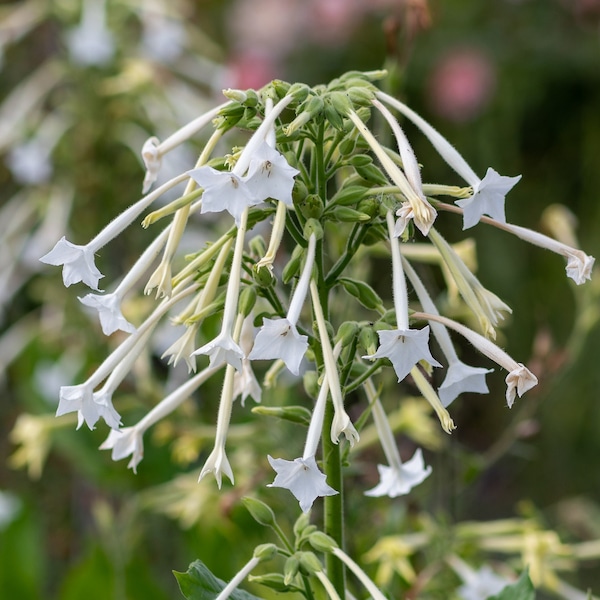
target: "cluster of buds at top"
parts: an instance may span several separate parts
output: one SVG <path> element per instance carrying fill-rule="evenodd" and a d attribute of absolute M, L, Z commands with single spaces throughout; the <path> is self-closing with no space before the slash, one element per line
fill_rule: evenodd
<path fill-rule="evenodd" d="M 409 377 L 436 412 L 446 433 L 455 427 L 446 407 L 462 392 L 487 393 L 488 358 L 506 370 L 506 401 L 509 406 L 538 382 L 534 374 L 494 344 L 496 326 L 511 309 L 481 284 L 454 248 L 437 231 L 435 221 L 443 211 L 450 220 L 461 213 L 464 227 L 493 226 L 567 258 L 567 275 L 580 285 L 590 278 L 594 258 L 545 235 L 505 222 L 505 196 L 521 177 L 503 177 L 490 168 L 481 180 L 452 145 L 409 107 L 379 90 L 373 82 L 386 74 L 351 72 L 325 85 L 313 87 L 274 81 L 258 91 L 225 90 L 227 101 L 162 141 L 152 137 L 142 148 L 147 169 L 144 194 L 155 184 L 164 154 L 204 130 L 211 129 L 195 167 L 156 188 L 118 216 L 87 245 L 76 245 L 63 238 L 41 261 L 62 266 L 65 286 L 81 281 L 97 291 L 101 274 L 94 262 L 99 250 L 132 224 L 166 191 L 185 183 L 181 197 L 144 216 L 143 225 L 148 228 L 160 220 L 171 220 L 111 293 L 85 295 L 80 301 L 97 309 L 106 335 L 120 329 L 129 334 L 84 383 L 61 388 L 58 415 L 74 411 L 91 429 L 101 417 L 113 429 L 101 448 L 110 449 L 115 460 L 131 456 L 129 466 L 135 469 L 143 456 L 143 435 L 146 429 L 173 411 L 210 377 L 224 370 L 214 447 L 200 474 L 213 473 L 220 487 L 223 473 L 233 482 L 234 475 L 226 454 L 227 434 L 235 398 L 261 400 L 261 386 L 252 370 L 256 361 L 274 361 L 269 373 L 285 368 L 297 377 L 303 369 L 307 388 L 315 399 L 303 455 L 295 460 L 268 457 L 277 474 L 272 486 L 290 489 L 306 512 L 318 496 L 336 494 L 315 462 L 327 403 L 330 399 L 335 413 L 329 433 L 334 444 L 344 437 L 352 446 L 360 437 L 343 404 L 348 393 L 362 390 L 365 410 L 371 410 L 389 466 L 379 465 L 381 481 L 368 495 L 404 495 L 431 473 L 419 449 L 410 461 L 402 462 L 374 381 L 391 366 L 399 383 Z M 210 364 L 163 400 L 138 423 L 124 427 L 111 398 L 161 320 L 168 315 L 187 328 L 184 335 L 165 352 L 170 364 L 184 360 L 192 372 L 199 356 L 207 356 Z M 448 164 L 465 180 L 465 187 L 424 183 L 416 156 L 394 112 L 413 122 Z M 419 275 L 421 256 L 441 267 L 464 301 L 476 330 L 441 315 Z M 222 213 L 223 231 L 213 241 L 190 256 L 182 269 L 174 273 L 179 245 L 186 228 L 207 213 Z M 121 300 L 137 287 L 157 294 L 156 308 L 135 326 L 121 313 Z M 370 251 L 390 255 L 390 274 L 379 278 L 379 289 L 389 286 L 391 298 L 383 300 L 363 275 Z M 458 333 L 486 357 L 480 367 L 461 362 L 451 340 Z M 202 325 L 206 315 L 222 315 L 217 336 L 208 340 Z M 221 157 L 215 151 L 228 140 L 239 145 L 241 133 L 251 132 L 246 144 Z M 269 245 L 247 234 L 260 223 L 271 226 Z M 437 391 L 431 383 L 431 367 L 447 371 Z M 415 291 L 417 305 L 409 307 L 407 285 Z M 382 133 L 378 136 L 369 128 L 373 115 Z M 185 299 L 188 305 L 175 316 L 171 310 Z M 388 147 L 378 140 L 385 137 L 393 141 Z M 141 280 L 157 261 L 149 279 Z M 430 349 L 430 332 L 438 344 Z"/>

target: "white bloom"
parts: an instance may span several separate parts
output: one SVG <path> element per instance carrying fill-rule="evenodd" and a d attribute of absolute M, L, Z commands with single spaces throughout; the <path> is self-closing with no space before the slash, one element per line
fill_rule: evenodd
<path fill-rule="evenodd" d="M 485 378 L 486 375 L 494 370 L 470 366 L 458 360 L 449 364 L 446 376 L 442 384 L 438 389 L 438 393 L 444 407 L 449 406 L 456 397 L 463 393 L 471 392 L 483 394 L 489 393 Z"/>
<path fill-rule="evenodd" d="M 226 210 L 235 218 L 236 226 L 240 224 L 241 216 L 245 209 L 260 203 L 262 199 L 258 200 L 245 179 L 230 171 L 219 171 L 211 167 L 205 166 L 189 171 L 189 176 L 193 178 L 203 189 L 201 213 L 212 212 L 219 212 Z"/>
<path fill-rule="evenodd" d="M 283 155 L 269 145 L 264 141 L 254 152 L 251 157 L 247 178 L 247 184 L 253 196 L 261 201 L 271 198 L 281 201 L 289 207 L 293 207 L 292 192 L 295 176 L 300 172 L 289 165 Z"/>
<path fill-rule="evenodd" d="M 234 377 L 234 388 L 233 395 L 234 399 L 241 395 L 241 403 L 243 407 L 245 404 L 245 400 L 250 396 L 256 403 L 260 403 L 262 398 L 262 389 L 252 369 L 250 360 L 247 357 L 242 360 L 242 371 L 236 371 Z"/>
<path fill-rule="evenodd" d="M 431 466 L 425 467 L 421 448 L 418 448 L 410 460 L 397 466 L 386 466 L 381 464 L 377 466 L 380 477 L 380 483 L 372 489 L 365 492 L 365 495 L 375 497 L 387 495 L 391 498 L 407 494 L 417 485 L 426 479 L 432 471 Z"/>
<path fill-rule="evenodd" d="M 162 162 L 162 158 L 159 152 L 159 138 L 152 136 L 144 144 L 141 152 L 146 171 L 143 183 L 143 188 L 142 193 L 146 194 L 154 182 L 157 178 Z"/>
<path fill-rule="evenodd" d="M 506 397 L 508 406 L 511 407 L 517 394 L 521 398 L 524 393 L 536 386 L 538 382 L 537 378 L 521 363 L 517 363 L 516 367 L 512 369 L 506 377 L 505 382 L 507 386 Z"/>
<path fill-rule="evenodd" d="M 511 583 L 505 578 L 495 574 L 489 566 L 484 565 L 477 571 L 457 556 L 453 555 L 446 559 L 456 573 L 463 580 L 463 585 L 459 587 L 457 591 L 461 600 L 486 600 L 502 591 L 505 587 Z"/>
<path fill-rule="evenodd" d="M 234 483 L 234 476 L 229 462 L 226 453 L 224 445 L 215 443 L 215 445 L 211 453 L 205 463 L 200 473 L 199 480 L 206 476 L 207 474 L 212 473 L 215 477 L 219 490 L 222 485 L 222 477 L 224 473 L 227 476 L 232 484 Z"/>
<path fill-rule="evenodd" d="M 572 251 L 567 251 L 567 263 L 566 270 L 567 276 L 574 280 L 577 285 L 583 284 L 586 280 L 590 280 L 593 266 L 595 261 L 594 257 L 587 255 L 581 251 L 574 250 Z"/>
<path fill-rule="evenodd" d="M 63 236 L 49 253 L 40 258 L 40 261 L 46 264 L 57 266 L 63 265 L 63 282 L 66 287 L 81 281 L 93 289 L 99 290 L 98 285 L 99 279 L 105 276 L 95 267 L 94 257 L 94 253 L 89 244 L 84 246 L 73 244 Z"/>
<path fill-rule="evenodd" d="M 126 320 L 121 311 L 121 296 L 115 293 L 105 294 L 107 295 L 88 294 L 82 298 L 78 298 L 81 303 L 97 310 L 103 333 L 108 336 L 118 330 L 130 333 L 134 332 L 135 328 L 131 323 Z"/>
<path fill-rule="evenodd" d="M 196 361 L 194 356 L 195 340 L 198 329 L 198 324 L 194 323 L 186 328 L 183 334 L 162 354 L 161 358 L 169 357 L 168 365 L 176 366 L 182 358 L 186 363 L 188 368 L 188 373 L 196 371 Z"/>
<path fill-rule="evenodd" d="M 112 429 L 106 439 L 99 448 L 103 450 L 112 450 L 111 457 L 113 461 L 117 461 L 131 455 L 132 457 L 127 465 L 137 474 L 137 466 L 141 461 L 144 455 L 143 436 L 144 430 L 136 426 L 119 429 Z"/>
<path fill-rule="evenodd" d="M 273 482 L 267 487 L 278 487 L 288 489 L 297 499 L 303 512 L 308 512 L 317 497 L 329 496 L 339 493 L 326 483 L 326 475 L 319 470 L 313 455 L 306 458 L 297 458 L 293 461 L 281 459 L 274 459 L 268 455 L 269 462 L 277 474 Z"/>
<path fill-rule="evenodd" d="M 44 183 L 50 179 L 53 169 L 49 149 L 37 139 L 33 139 L 12 148 L 7 157 L 7 165 L 11 171 L 13 176 L 17 182 L 27 185 L 35 185 Z"/>
<path fill-rule="evenodd" d="M 485 177 L 473 186 L 473 194 L 470 198 L 456 201 L 457 205 L 463 208 L 463 230 L 470 228 L 478 223 L 482 215 L 486 215 L 502 223 L 506 223 L 505 212 L 505 196 L 518 182 L 521 178 L 521 175 L 514 177 L 502 176 L 492 168 L 488 168 Z"/>
<path fill-rule="evenodd" d="M 308 348 L 308 337 L 299 333 L 295 325 L 291 323 L 286 319 L 273 319 L 263 318 L 263 324 L 256 337 L 253 348 L 248 357 L 251 360 L 282 359 L 291 373 L 298 375 L 301 362 Z"/>
<path fill-rule="evenodd" d="M 244 353 L 240 346 L 234 341 L 230 333 L 222 331 L 215 339 L 196 350 L 191 354 L 196 355 L 204 354 L 210 356 L 210 367 L 217 367 L 226 362 L 234 367 L 237 371 L 242 371 L 242 360 L 244 357 Z"/>
<path fill-rule="evenodd" d="M 362 357 L 373 360 L 380 358 L 387 358 L 391 361 L 398 378 L 398 382 L 402 381 L 408 374 L 414 365 L 421 360 L 425 360 L 433 366 L 438 367 L 443 366 L 434 359 L 430 352 L 428 344 L 429 336 L 429 325 L 420 330 L 407 329 L 383 330 L 378 332 L 380 345 L 375 354 Z"/>
<path fill-rule="evenodd" d="M 110 62 L 115 52 L 115 44 L 112 34 L 105 26 L 105 8 L 103 0 L 86 0 L 82 9 L 82 18 L 80 24 L 67 33 L 67 44 L 72 59 L 77 63 L 84 66 L 101 66 Z"/>
<path fill-rule="evenodd" d="M 120 416 L 115 410 L 109 398 L 96 396 L 93 391 L 92 385 L 87 382 L 83 384 L 72 386 L 62 386 L 60 390 L 60 398 L 58 407 L 56 413 L 56 417 L 72 412 L 78 412 L 78 430 L 84 422 L 88 425 L 89 429 L 93 430 L 96 423 L 101 417 L 112 427 L 120 425 Z"/>

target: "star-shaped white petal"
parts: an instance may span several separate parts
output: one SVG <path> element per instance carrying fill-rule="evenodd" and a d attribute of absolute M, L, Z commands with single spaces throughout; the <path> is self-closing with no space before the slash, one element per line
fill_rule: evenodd
<path fill-rule="evenodd" d="M 130 333 L 135 332 L 135 327 L 125 319 L 121 311 L 121 297 L 112 293 L 107 295 L 90 294 L 78 298 L 83 305 L 97 309 L 103 333 L 108 336 L 118 330 Z"/>
<path fill-rule="evenodd" d="M 438 367 L 443 366 L 432 357 L 428 346 L 429 332 L 429 325 L 420 330 L 404 329 L 378 331 L 380 345 L 375 354 L 362 357 L 368 359 L 387 358 L 391 361 L 399 382 L 405 378 L 415 364 L 421 360 L 425 360 L 433 366 Z"/>
<path fill-rule="evenodd" d="M 594 257 L 587 255 L 581 251 L 575 251 L 568 254 L 566 270 L 567 276 L 574 280 L 577 285 L 581 285 L 591 278 L 592 269 L 595 261 Z"/>
<path fill-rule="evenodd" d="M 518 182 L 521 178 L 521 175 L 514 177 L 502 176 L 490 167 L 485 176 L 480 182 L 473 187 L 473 194 L 470 198 L 456 201 L 457 205 L 463 208 L 463 230 L 467 229 L 476 225 L 484 214 L 502 223 L 506 223 L 505 212 L 505 196 Z"/>
<path fill-rule="evenodd" d="M 75 386 L 62 386 L 59 395 L 59 404 L 56 413 L 56 417 L 73 412 L 78 412 L 78 430 L 85 422 L 92 431 L 98 420 L 102 417 L 109 426 L 116 429 L 120 424 L 120 416 L 114 408 L 110 399 L 106 394 L 95 394 L 91 385 L 86 382 Z"/>
<path fill-rule="evenodd" d="M 196 350 L 191 354 L 196 355 L 209 355 L 210 359 L 210 367 L 216 367 L 222 364 L 227 363 L 233 366 L 238 371 L 242 371 L 242 360 L 244 357 L 244 353 L 240 347 L 233 339 L 230 334 L 220 333 L 215 339 Z"/>
<path fill-rule="evenodd" d="M 100 449 L 105 450 L 112 450 L 111 457 L 113 461 L 117 461 L 131 455 L 132 457 L 127 465 L 137 474 L 137 466 L 141 461 L 144 455 L 143 436 L 143 432 L 134 426 L 121 429 L 112 429 L 109 434 L 106 440 L 101 444 Z"/>
<path fill-rule="evenodd" d="M 81 281 L 89 287 L 99 291 L 98 284 L 99 279 L 104 277 L 95 265 L 93 252 L 86 246 L 77 245 L 70 242 L 63 236 L 56 244 L 52 250 L 39 259 L 42 263 L 58 266 L 63 265 L 63 282 L 66 287 Z"/>
<path fill-rule="evenodd" d="M 282 154 L 264 142 L 256 150 L 252 156 L 248 172 L 247 183 L 253 195 L 257 200 L 262 201 L 271 198 L 281 201 L 289 207 L 293 207 L 292 192 L 295 177 L 300 171 L 290 166 Z"/>
<path fill-rule="evenodd" d="M 461 393 L 474 393 L 487 394 L 489 391 L 485 380 L 485 376 L 494 370 L 470 366 L 460 361 L 457 361 L 449 365 L 447 374 L 442 384 L 438 389 L 438 395 L 444 407 L 449 406 Z"/>
<path fill-rule="evenodd" d="M 500 593 L 510 582 L 506 579 L 494 573 L 489 566 L 484 565 L 477 571 L 472 570 L 468 577 L 463 577 L 464 584 L 457 589 L 458 593 L 461 600 L 485 600 Z"/>
<path fill-rule="evenodd" d="M 286 319 L 270 319 L 264 318 L 262 326 L 256 337 L 253 348 L 248 357 L 251 360 L 262 360 L 279 359 L 283 360 L 287 367 L 294 375 L 298 375 L 301 362 L 308 347 L 307 336 L 299 334 L 295 325 Z"/>
<path fill-rule="evenodd" d="M 386 495 L 392 498 L 407 494 L 416 486 L 426 479 L 430 474 L 432 470 L 431 466 L 425 467 L 421 448 L 417 450 L 411 459 L 397 467 L 378 465 L 378 469 L 380 477 L 380 483 L 372 489 L 365 492 L 367 496 L 377 497 Z"/>
<path fill-rule="evenodd" d="M 247 358 L 242 359 L 242 371 L 235 371 L 234 380 L 233 397 L 234 399 L 241 396 L 241 403 L 243 407 L 245 404 L 245 400 L 250 396 L 256 403 L 260 403 L 262 398 L 262 389 L 253 371 L 250 360 Z"/>
<path fill-rule="evenodd" d="M 329 496 L 339 493 L 326 483 L 326 475 L 319 470 L 314 456 L 306 458 L 297 458 L 293 461 L 281 459 L 274 459 L 268 455 L 269 462 L 277 474 L 272 484 L 268 484 L 268 487 L 278 487 L 288 489 L 297 499 L 303 512 L 308 512 L 317 497 Z"/>
<path fill-rule="evenodd" d="M 232 470 L 226 454 L 224 446 L 216 444 L 204 465 L 199 477 L 199 481 L 205 477 L 208 473 L 213 473 L 217 482 L 218 488 L 220 489 L 222 485 L 222 478 L 223 474 L 226 475 L 232 484 L 234 483 L 234 478 Z"/>
<path fill-rule="evenodd" d="M 229 171 L 219 171 L 211 167 L 203 166 L 188 173 L 204 190 L 202 197 L 201 213 L 228 211 L 235 219 L 237 225 L 239 226 L 242 214 L 246 208 L 260 203 L 263 199 L 257 200 L 245 179 Z"/>

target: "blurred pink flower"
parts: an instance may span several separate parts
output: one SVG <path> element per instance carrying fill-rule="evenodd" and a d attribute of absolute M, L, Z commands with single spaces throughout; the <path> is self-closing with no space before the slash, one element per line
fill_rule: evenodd
<path fill-rule="evenodd" d="M 482 53 L 475 49 L 457 49 L 451 51 L 440 60 L 432 73 L 429 83 L 429 102 L 432 109 L 436 114 L 452 121 L 465 122 L 474 118 L 484 110 L 493 95 L 496 81 L 496 72 L 494 64 Z"/>
<path fill-rule="evenodd" d="M 223 87 L 230 87 L 236 89 L 259 89 L 267 83 L 280 76 L 280 72 L 277 60 L 270 54 L 264 51 L 255 49 L 253 50 L 243 50 L 231 57 L 228 62 Z"/>

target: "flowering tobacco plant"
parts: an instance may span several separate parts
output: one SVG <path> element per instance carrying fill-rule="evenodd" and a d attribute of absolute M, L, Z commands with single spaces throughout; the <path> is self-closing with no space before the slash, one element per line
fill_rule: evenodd
<path fill-rule="evenodd" d="M 454 147 L 410 108 L 380 90 L 372 83 L 385 76 L 385 72 L 351 73 L 317 87 L 274 81 L 258 91 L 225 90 L 227 101 L 161 142 L 153 137 L 143 147 L 146 192 L 154 185 L 163 155 L 188 139 L 210 129 L 196 165 L 155 189 L 114 219 L 89 244 L 79 245 L 62 238 L 41 261 L 62 267 L 65 286 L 83 282 L 96 292 L 79 298 L 84 305 L 97 309 L 105 335 L 121 329 L 127 336 L 83 384 L 62 387 L 57 415 L 73 412 L 92 429 L 101 418 L 111 429 L 101 449 L 111 450 L 114 461 L 130 457 L 129 467 L 136 471 L 143 458 L 143 437 L 146 430 L 174 411 L 211 377 L 223 378 L 213 448 L 198 476 L 213 475 L 220 489 L 225 475 L 233 485 L 235 474 L 226 452 L 230 422 L 236 399 L 261 401 L 261 383 L 256 374 L 268 360 L 270 386 L 285 371 L 288 382 L 302 375 L 307 393 L 304 422 L 299 407 L 278 406 L 280 417 L 309 425 L 304 450 L 297 458 L 289 448 L 273 448 L 267 459 L 276 476 L 263 484 L 293 493 L 303 513 L 293 529 L 297 539 L 290 541 L 277 524 L 273 511 L 258 499 L 244 499 L 256 521 L 273 529 L 282 543 L 258 546 L 251 560 L 228 586 L 212 590 L 219 600 L 227 598 L 256 565 L 279 556 L 286 558 L 283 573 L 254 578 L 280 591 L 298 591 L 310 600 L 320 586 L 329 598 L 346 598 L 345 569 L 350 569 L 373 598 L 386 597 L 343 549 L 343 460 L 360 451 L 360 428 L 372 417 L 388 465 L 377 465 L 381 482 L 363 492 L 367 496 L 400 497 L 434 474 L 419 447 L 403 462 L 384 405 L 390 386 L 415 386 L 434 411 L 447 435 L 456 427 L 447 407 L 463 392 L 486 394 L 490 360 L 505 371 L 507 407 L 538 383 L 535 374 L 495 344 L 496 329 L 510 307 L 483 286 L 436 227 L 437 218 L 456 222 L 457 228 L 493 226 L 565 257 L 567 275 L 579 285 L 590 279 L 594 259 L 575 248 L 505 221 L 505 196 L 521 179 L 499 175 L 492 167 L 481 180 Z M 187 330 L 162 356 L 172 364 L 184 359 L 191 373 L 202 360 L 208 364 L 160 402 L 137 423 L 124 423 L 112 397 L 162 320 L 169 315 Z M 184 184 L 180 197 L 144 216 L 143 227 L 171 219 L 111 293 L 102 294 L 97 286 L 103 275 L 94 262 L 103 247 L 127 229 L 167 191 Z M 434 255 L 452 279 L 477 330 L 441 314 L 421 278 L 423 249 Z M 419 163 L 395 113 L 413 122 L 449 165 L 465 180 L 466 187 L 424 183 Z M 187 227 L 209 213 L 220 213 L 223 231 L 180 264 L 178 248 Z M 144 318 L 121 313 L 121 300 L 137 288 L 156 295 L 156 308 Z M 390 269 L 378 275 L 378 288 L 392 292 L 382 298 L 360 268 L 373 252 L 388 254 Z M 480 366 L 463 364 L 452 342 L 456 332 L 482 353 Z M 308 522 L 308 513 L 316 501 L 325 503 L 323 531 Z M 245 131 L 250 137 L 223 157 L 219 149 Z M 219 332 L 209 338 L 202 322 L 214 315 L 220 316 Z M 249 233 L 257 227 L 269 233 L 268 248 Z M 415 292 L 415 306 L 409 304 L 408 286 Z M 351 415 L 346 408 L 350 394 L 355 400 Z M 433 382 L 443 372 L 437 391 Z M 378 141 L 390 137 L 390 146 Z"/>

